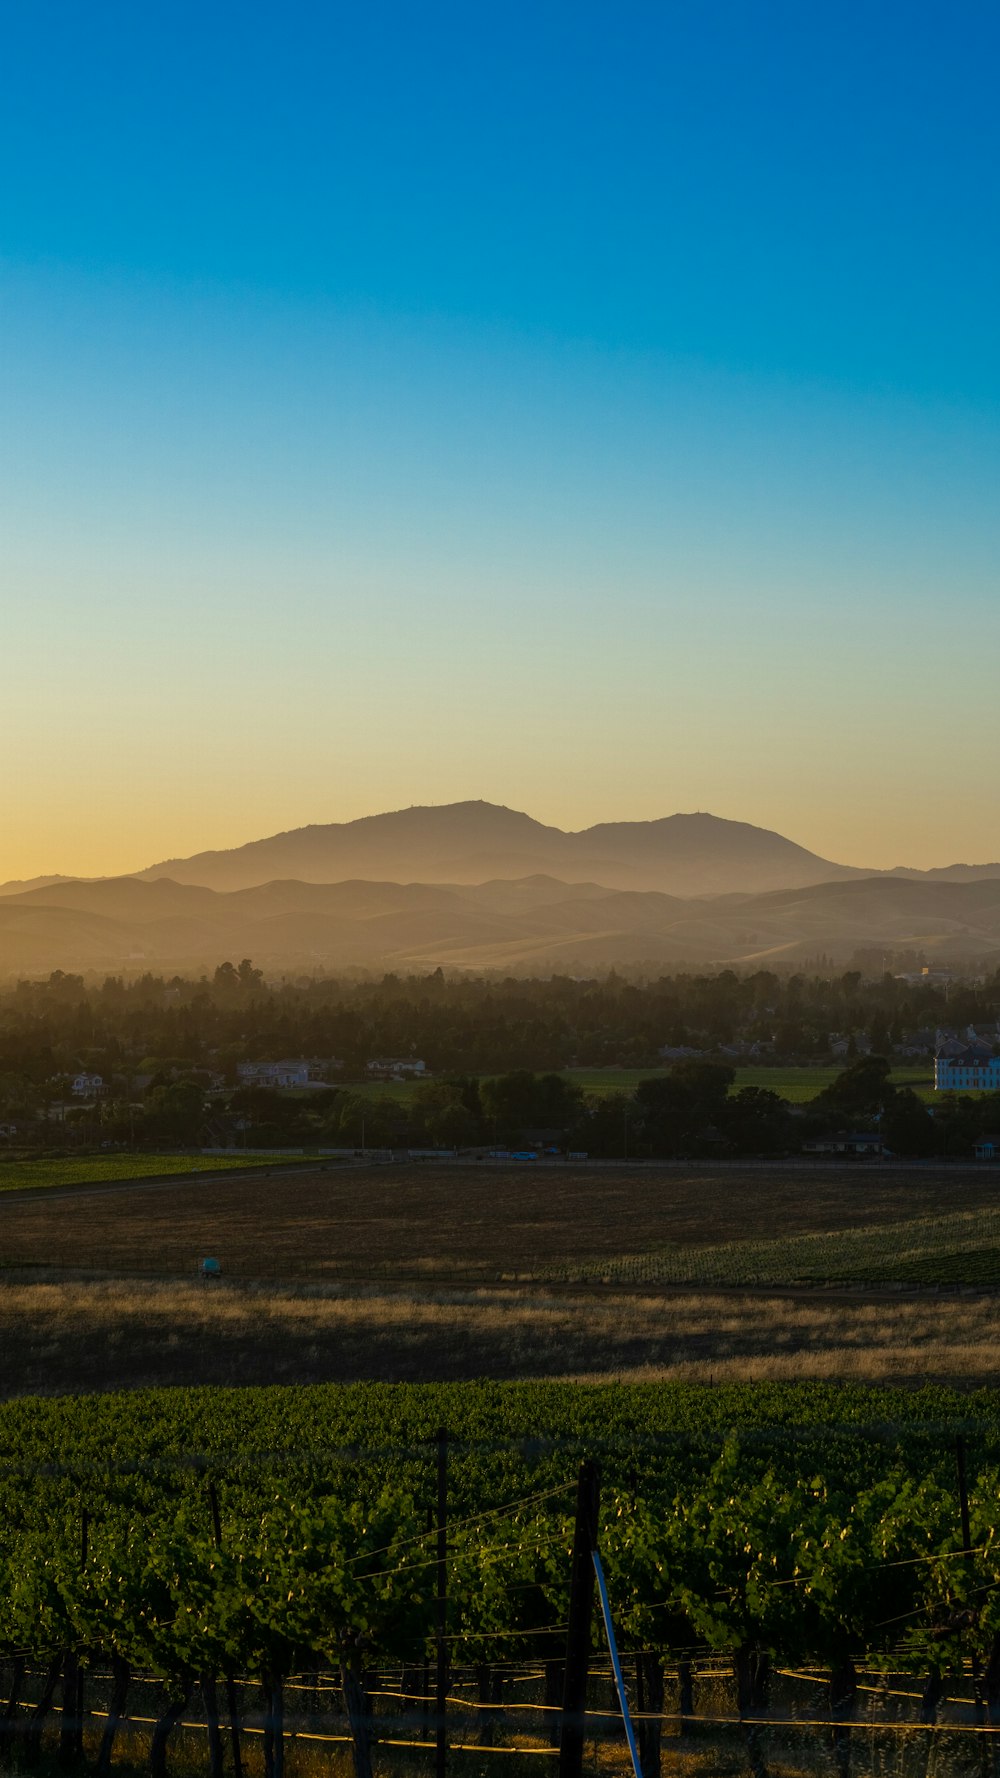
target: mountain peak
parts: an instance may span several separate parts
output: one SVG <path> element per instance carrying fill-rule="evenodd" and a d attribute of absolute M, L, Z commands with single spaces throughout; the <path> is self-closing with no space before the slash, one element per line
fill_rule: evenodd
<path fill-rule="evenodd" d="M 480 799 L 440 805 L 416 805 L 343 823 L 316 824 L 278 834 L 226 851 L 205 852 L 186 859 L 170 859 L 137 874 L 226 889 L 246 888 L 280 878 L 326 883 L 358 879 L 469 884 L 542 875 L 620 889 L 654 890 L 676 895 L 700 895 L 791 888 L 857 874 L 817 856 L 776 833 L 700 811 L 641 821 L 603 823 L 575 832 L 545 825 L 524 812 Z"/>

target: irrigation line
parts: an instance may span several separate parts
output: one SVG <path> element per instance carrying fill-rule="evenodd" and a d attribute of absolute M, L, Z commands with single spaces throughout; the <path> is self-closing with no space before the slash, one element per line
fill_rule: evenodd
<path fill-rule="evenodd" d="M 455 1750 L 479 1753 L 524 1754 L 558 1757 L 558 1748 L 495 1747 L 449 1742 L 449 1747 Z M 326 1744 L 350 1744 L 354 1738 L 350 1735 L 323 1734 L 285 1728 L 283 1734 L 285 1739 L 315 1742 Z M 433 1753 L 435 1746 L 434 1742 L 378 1736 L 375 1745 L 422 1749 Z M 182 1721 L 175 1725 L 178 1729 L 203 1733 L 208 1733 L 208 1724 L 191 1721 Z M 159 1719 L 152 1717 L 130 1715 L 122 1727 L 127 1730 L 129 1724 L 155 1725 Z M 266 1728 L 249 1725 L 244 1721 L 240 1723 L 241 1733 L 246 1735 L 263 1736 L 268 1732 Z M 107 1720 L 108 1712 L 89 1711 L 87 1716 L 99 1720 Z M 220 1729 L 229 1727 L 224 1719 L 220 1719 Z"/>
<path fill-rule="evenodd" d="M 879 1573 L 892 1569 L 919 1565 L 923 1563 L 942 1562 L 959 1559 L 966 1560 L 971 1555 L 981 1554 L 996 1548 L 996 1540 L 968 1551 L 961 1550 L 939 1553 L 934 1553 L 887 1562 L 859 1566 L 856 1571 L 862 1573 Z M 810 1585 L 827 1571 L 821 1568 L 816 1574 L 806 1574 L 765 1582 L 769 1588 Z"/>
<path fill-rule="evenodd" d="M 922 1700 L 923 1693 L 912 1691 L 905 1691 L 886 1686 L 872 1686 L 859 1683 L 856 1688 L 857 1691 L 884 1697 L 907 1698 L 916 1701 Z M 818 1673 L 812 1674 L 783 1669 L 774 1669 L 778 1675 L 807 1683 L 824 1685 L 829 1683 L 828 1675 Z M 949 1695 L 947 1700 L 948 1704 L 974 1707 L 975 1699 Z"/>
<path fill-rule="evenodd" d="M 790 1718 L 739 1716 L 704 1716 L 671 1712 L 663 1714 L 660 1720 L 693 1722 L 739 1727 L 746 1726 L 792 1728 L 829 1728 L 842 1729 L 846 1726 L 844 1719 Z M 870 1718 L 863 1726 L 876 1732 L 913 1732 L 966 1733 L 982 1735 L 1000 1735 L 1000 1725 L 876 1721 Z"/>
<path fill-rule="evenodd" d="M 450 1520 L 449 1530 L 453 1531 L 485 1523 L 489 1520 L 506 1514 L 510 1515 L 523 1508 L 574 1491 L 576 1482 L 565 1484 L 521 1498 L 505 1505 L 462 1519 Z M 388 1544 L 352 1558 L 346 1566 L 351 1566 L 380 1554 L 405 1548 L 408 1544 L 419 1543 L 436 1534 L 434 1530 L 426 1530 L 396 1544 Z"/>
<path fill-rule="evenodd" d="M 665 1712 L 658 1716 L 642 1712 L 640 1719 L 665 1722 L 693 1722 L 704 1726 L 780 1728 L 791 1729 L 844 1728 L 844 1719 L 800 1718 L 782 1718 L 766 1716 L 726 1716 Z M 870 1720 L 862 1726 L 877 1733 L 964 1734 L 992 1736 L 1000 1735 L 1000 1725 L 874 1721 Z M 343 1744 L 352 1741 L 351 1735 L 337 1735 L 287 1728 L 283 1731 L 287 1739 Z M 558 1749 L 517 1747 L 497 1748 L 451 1742 L 450 1746 L 459 1750 L 479 1752 L 558 1754 Z M 436 1743 L 377 1736 L 378 1745 L 420 1748 L 432 1752 Z M 155 1725 L 159 1718 L 130 1714 L 123 1726 L 126 1730 L 130 1724 Z M 205 1734 L 209 1724 L 195 1721 L 182 1721 L 176 1727 Z M 242 1721 L 241 1733 L 263 1737 L 267 1730 Z M 586 1716 L 607 1723 L 614 1713 L 587 1711 Z M 97 1720 L 106 1720 L 109 1713 L 90 1710 L 86 1715 Z M 220 1727 L 229 1726 L 220 1718 Z"/>
<path fill-rule="evenodd" d="M 749 1723 L 761 1726 L 836 1727 L 844 1724 L 821 1719 L 805 1718 L 764 1718 L 707 1716 L 688 1713 L 635 1711 L 631 1713 L 634 1721 L 653 1722 L 693 1722 L 731 1726 Z M 493 1715 L 504 1713 L 522 1714 L 527 1711 L 561 1713 L 561 1705 L 510 1703 L 482 1705 L 475 1698 L 449 1696 L 447 1703 L 475 1712 L 486 1708 Z M 986 1725 L 936 1724 L 879 1722 L 870 1719 L 864 1726 L 875 1729 L 900 1730 L 935 1727 L 944 1732 L 977 1732 L 1000 1733 L 1000 1726 Z M 351 1736 L 329 1735 L 285 1727 L 286 1738 L 349 1743 Z M 391 1698 L 415 1704 L 434 1703 L 434 1698 L 420 1694 L 403 1694 L 380 1690 L 369 1693 L 373 1697 Z M 124 1731 L 133 1723 L 152 1727 L 161 1719 L 130 1712 L 120 1725 Z M 435 1743 L 397 1740 L 377 1734 L 377 1744 L 434 1748 Z M 587 1719 L 607 1725 L 617 1714 L 609 1710 L 587 1710 L 581 1713 Z M 206 1733 L 208 1724 L 197 1721 L 181 1721 L 176 1728 Z M 263 1735 L 266 1731 L 241 1719 L 241 1733 Z M 91 1709 L 85 1714 L 94 1720 L 106 1720 L 109 1713 Z M 609 1680 L 612 1676 L 606 1672 L 589 1676 Z M 147 1678 L 148 1683 L 163 1683 L 148 1676 L 135 1675 L 136 1679 Z M 231 1726 L 220 1716 L 220 1728 Z M 501 1751 L 535 1751 L 509 1748 Z M 284 1689 L 312 1689 L 307 1687 L 288 1687 Z M 892 1694 L 916 1697 L 920 1694 Z M 449 1746 L 461 1745 L 450 1741 Z"/>
<path fill-rule="evenodd" d="M 475 1551 L 469 1548 L 450 1548 L 447 1553 L 447 1560 L 474 1559 L 478 1568 L 495 1565 L 483 1560 L 492 1556 L 497 1559 L 507 1556 L 513 1557 L 537 1551 L 555 1544 L 565 1544 L 569 1541 L 565 1531 L 545 1533 L 518 1543 L 488 1545 Z M 437 1566 L 439 1557 L 435 1556 L 416 1563 L 405 1563 L 391 1569 L 377 1569 L 355 1576 L 358 1581 L 383 1580 Z"/>
<path fill-rule="evenodd" d="M 485 1642 L 500 1639 L 520 1638 L 527 1639 L 537 1636 L 560 1634 L 565 1635 L 568 1625 L 547 1626 L 549 1627 L 485 1631 L 465 1630 L 447 1634 L 443 1639 L 450 1642 L 465 1641 Z"/>

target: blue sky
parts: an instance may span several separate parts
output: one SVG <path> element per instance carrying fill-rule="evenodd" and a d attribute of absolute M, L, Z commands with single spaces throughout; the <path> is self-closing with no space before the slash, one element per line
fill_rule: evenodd
<path fill-rule="evenodd" d="M 1000 856 L 990 771 L 954 773 L 952 747 L 995 758 L 1000 380 L 997 77 L 1000 11 L 987 5 L 242 5 L 31 3 L 0 20 L 0 488 L 9 693 L 0 736 L 17 769 L 0 873 L 116 869 L 313 820 L 339 819 L 403 804 L 485 794 L 565 825 L 699 807 L 780 828 L 828 855 L 872 865 Z"/>

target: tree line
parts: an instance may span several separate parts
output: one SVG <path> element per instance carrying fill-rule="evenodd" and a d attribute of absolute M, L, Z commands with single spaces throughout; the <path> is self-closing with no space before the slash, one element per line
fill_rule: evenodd
<path fill-rule="evenodd" d="M 633 1092 L 589 1094 L 566 1076 L 521 1069 L 497 1076 L 447 1075 L 421 1082 L 402 1096 L 344 1088 L 310 1092 L 307 1097 L 247 1085 L 227 1094 L 213 1092 L 197 1074 L 155 1078 L 137 1104 L 112 1097 L 79 1114 L 79 1121 L 60 1129 L 66 1141 L 101 1141 L 132 1148 L 205 1146 L 403 1148 L 530 1148 L 624 1160 L 751 1157 L 799 1153 L 807 1142 L 860 1131 L 878 1133 L 890 1153 L 909 1158 L 967 1158 L 982 1135 L 1000 1129 L 1000 1095 L 942 1095 L 932 1111 L 911 1088 L 894 1084 L 887 1058 L 856 1059 L 806 1105 L 791 1106 L 775 1091 L 756 1085 L 737 1087 L 734 1068 L 716 1061 L 688 1059 L 638 1083 Z M 57 1132 L 37 1124 L 52 1145 Z"/>
<path fill-rule="evenodd" d="M 758 1046 L 763 1058 L 785 1063 L 829 1060 L 832 1033 L 884 1055 L 919 1030 L 996 1025 L 1000 1014 L 1000 968 L 983 980 L 923 986 L 886 975 L 866 981 L 858 971 L 825 975 L 757 973 L 673 974 L 644 983 L 628 982 L 613 971 L 600 978 L 507 978 L 386 975 L 379 980 L 306 978 L 266 980 L 250 960 L 224 963 L 200 978 L 143 975 L 131 981 L 112 976 L 99 983 L 57 971 L 43 981 L 21 981 L 0 990 L 0 1076 L 15 1075 L 35 1086 L 88 1065 L 105 1072 L 210 1067 L 235 1085 L 237 1061 L 291 1056 L 337 1058 L 344 1079 L 356 1078 L 374 1058 L 420 1056 L 430 1071 L 500 1074 L 523 1068 L 542 1074 L 575 1066 L 657 1067 L 664 1047 L 696 1049 L 711 1055 L 729 1046 Z"/>

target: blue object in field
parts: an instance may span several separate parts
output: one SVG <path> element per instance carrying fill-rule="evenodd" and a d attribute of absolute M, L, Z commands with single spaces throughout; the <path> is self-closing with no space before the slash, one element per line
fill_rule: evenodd
<path fill-rule="evenodd" d="M 201 1263 L 201 1271 L 203 1278 L 210 1279 L 215 1279 L 221 1277 L 221 1264 L 216 1258 L 204 1258 Z"/>

